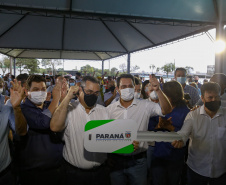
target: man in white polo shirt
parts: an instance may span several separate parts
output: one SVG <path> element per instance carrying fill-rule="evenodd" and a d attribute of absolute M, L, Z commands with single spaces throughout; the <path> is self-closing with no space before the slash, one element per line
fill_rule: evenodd
<path fill-rule="evenodd" d="M 106 108 L 100 105 L 96 104 L 97 99 L 100 92 L 100 88 L 97 79 L 91 76 L 87 76 L 82 79 L 80 87 L 76 86 L 72 86 L 69 91 L 67 95 L 62 102 L 55 112 L 51 120 L 50 126 L 52 131 L 56 132 L 60 132 L 64 130 L 64 137 L 65 145 L 63 151 L 63 156 L 65 160 L 65 169 L 66 179 L 65 185 L 95 185 L 107 185 L 109 181 L 109 175 L 108 170 L 106 170 L 105 162 L 107 158 L 107 154 L 99 153 L 89 152 L 84 149 L 84 128 L 86 123 L 91 120 L 98 120 L 109 119 L 108 112 L 107 114 Z M 71 99 L 79 92 L 79 100 L 73 101 L 70 103 Z"/>
<path fill-rule="evenodd" d="M 128 74 L 123 74 L 117 78 L 117 90 L 120 95 L 120 100 L 112 104 L 107 107 L 110 119 L 132 119 L 136 121 L 138 126 L 138 131 L 147 131 L 148 127 L 149 118 L 153 116 L 162 115 L 160 116 L 170 113 L 172 110 L 171 104 L 165 95 L 160 89 L 158 80 L 150 75 L 150 82 L 152 87 L 156 92 L 159 98 L 160 105 L 153 102 L 134 98 L 135 88 L 135 84 L 133 75 Z M 111 185 L 127 185 L 125 184 L 134 185 L 147 185 L 147 168 L 146 151 L 149 145 L 145 142 L 140 142 L 138 150 L 129 155 L 109 154 L 109 158 L 112 162 L 111 175 L 110 173 L 111 181 Z"/>
<path fill-rule="evenodd" d="M 178 133 L 183 136 L 183 141 L 175 141 L 171 144 L 176 148 L 180 148 L 184 146 L 189 136 L 190 140 L 189 146 L 187 163 L 188 167 L 188 185 L 195 185 L 193 184 L 202 185 L 226 185 L 226 108 L 221 107 L 220 94 L 220 87 L 217 83 L 213 82 L 207 82 L 202 85 L 201 90 L 201 98 L 204 104 L 204 105 L 193 111 L 188 114 L 184 122 L 182 129 Z"/>

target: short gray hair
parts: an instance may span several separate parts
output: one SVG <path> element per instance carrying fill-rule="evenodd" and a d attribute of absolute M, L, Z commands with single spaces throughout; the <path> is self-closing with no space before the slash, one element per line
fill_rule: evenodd
<path fill-rule="evenodd" d="M 92 76 L 87 76 L 83 77 L 83 78 L 81 82 L 81 87 L 85 87 L 86 85 L 86 81 L 89 81 L 93 83 L 99 84 L 98 80 L 94 77 Z"/>

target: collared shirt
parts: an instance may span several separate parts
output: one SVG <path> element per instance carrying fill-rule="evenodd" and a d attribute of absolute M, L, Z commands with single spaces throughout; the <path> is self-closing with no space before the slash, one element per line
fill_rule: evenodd
<path fill-rule="evenodd" d="M 159 115 L 162 116 L 162 112 L 160 107 L 159 104 L 155 103 L 150 101 L 137 99 L 133 99 L 133 101 L 131 105 L 127 108 L 123 107 L 120 102 L 121 101 L 118 101 L 108 106 L 107 108 L 108 114 L 109 112 L 110 119 L 131 119 L 135 120 L 138 126 L 138 131 L 146 131 L 148 130 L 148 126 L 149 118 L 155 116 Z M 139 147 L 139 149 L 135 152 L 133 154 L 139 153 L 143 151 L 147 150 L 148 146 L 147 142 L 140 142 Z"/>
<path fill-rule="evenodd" d="M 184 92 L 184 93 L 188 93 L 190 95 L 191 99 L 189 101 L 190 105 L 193 106 L 197 103 L 200 98 L 199 94 L 197 89 L 189 85 L 185 85 Z"/>
<path fill-rule="evenodd" d="M 11 160 L 9 147 L 8 142 L 9 125 L 8 123 L 9 117 L 13 112 L 12 107 L 5 105 L 4 104 L 4 100 L 5 100 L 4 96 L 0 95 L 0 172 L 1 172 L 10 164 Z"/>
<path fill-rule="evenodd" d="M 78 100 L 77 101 L 71 102 L 68 107 L 68 112 L 65 124 L 66 124 L 65 132 L 64 133 L 64 137 L 65 145 L 63 151 L 63 156 L 65 160 L 74 166 L 84 169 L 90 169 L 96 166 L 100 166 L 103 162 L 104 163 L 107 158 L 107 154 L 105 153 L 101 153 L 89 152 L 84 149 L 84 131 L 86 123 L 92 120 L 104 120 L 109 119 L 108 112 L 107 114 L 106 108 L 100 105 L 96 104 L 96 106 L 87 114 L 84 107 L 80 104 Z"/>
<path fill-rule="evenodd" d="M 154 156 L 168 160 L 179 160 L 184 158 L 185 147 L 178 149 L 173 148 L 173 146 L 168 142 L 155 142 Z M 182 105 L 174 108 L 171 113 L 167 114 L 164 118 L 161 119 L 167 119 L 171 117 L 172 124 L 175 128 L 175 131 L 177 131 L 181 129 L 183 125 L 185 118 L 190 111 L 186 105 Z M 148 130 L 152 131 L 159 131 L 159 129 L 157 130 L 155 128 L 159 121 L 159 116 L 155 117 L 151 117 L 149 121 L 149 125 Z M 160 130 L 163 131 L 167 131 L 169 130 L 163 129 Z"/>
<path fill-rule="evenodd" d="M 206 177 L 215 178 L 219 177 L 226 172 L 226 108 L 221 107 L 212 119 L 205 111 L 204 106 L 203 106 L 189 113 L 186 118 L 184 124 L 182 128 L 178 133 L 182 136 L 185 144 L 189 136 L 190 136 L 189 150 L 187 163 L 190 168 L 197 173 L 201 175 Z"/>
<path fill-rule="evenodd" d="M 57 135 L 50 131 L 50 127 L 51 113 L 48 108 L 51 102 L 44 102 L 43 109 L 36 107 L 29 99 L 25 99 L 27 100 L 21 104 L 21 109 L 29 127 L 26 137 L 24 136 L 19 142 L 21 147 L 18 151 L 19 160 L 21 161 L 21 170 L 40 169 L 50 169 L 59 167 L 63 158 L 62 157 L 63 144 L 57 136 Z"/>
<path fill-rule="evenodd" d="M 198 82 L 197 85 L 200 90 L 202 85 L 202 84 Z"/>
<path fill-rule="evenodd" d="M 221 101 L 221 105 L 222 107 L 226 107 L 226 93 L 225 93 L 220 97 Z M 203 105 L 203 103 L 201 99 L 201 97 L 196 104 L 196 105 L 201 106 Z"/>

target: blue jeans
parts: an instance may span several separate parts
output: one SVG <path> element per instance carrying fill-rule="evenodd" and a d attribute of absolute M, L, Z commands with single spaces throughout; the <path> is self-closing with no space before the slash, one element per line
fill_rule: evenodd
<path fill-rule="evenodd" d="M 65 180 L 64 185 L 108 185 L 110 184 L 109 171 L 106 165 L 104 164 L 94 169 L 87 170 L 76 168 L 78 167 L 73 166 L 67 162 L 65 160 L 63 167 L 65 175 Z"/>
<path fill-rule="evenodd" d="M 226 173 L 225 173 L 221 176 L 217 178 L 211 178 L 202 176 L 198 174 L 192 170 L 188 167 L 187 173 L 188 177 L 188 185 L 209 185 L 207 184 L 212 185 L 225 185 L 226 183 Z"/>
<path fill-rule="evenodd" d="M 184 162 L 183 158 L 179 160 L 175 161 L 166 160 L 161 158 L 156 158 L 155 156 L 152 161 L 152 169 L 151 167 L 152 173 L 152 179 L 153 185 L 179 185 L 180 180 L 182 172 Z M 198 183 L 197 185 L 199 185 Z"/>
<path fill-rule="evenodd" d="M 150 144 L 147 151 L 147 164 L 149 172 L 151 169 L 151 165 L 152 157 L 154 150 L 154 146 L 150 146 Z"/>
<path fill-rule="evenodd" d="M 111 181 L 111 185 L 147 185 L 147 161 L 146 157 L 142 157 L 144 158 L 134 159 L 127 159 L 113 158 L 113 162 L 114 166 L 112 167 L 110 175 Z"/>

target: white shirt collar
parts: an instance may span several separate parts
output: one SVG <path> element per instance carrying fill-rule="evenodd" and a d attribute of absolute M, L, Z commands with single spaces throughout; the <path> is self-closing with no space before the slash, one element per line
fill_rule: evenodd
<path fill-rule="evenodd" d="M 214 118 L 223 114 L 222 107 L 220 107 L 217 112 L 213 118 Z M 209 116 L 206 112 L 204 108 L 204 105 L 202 105 L 200 109 L 200 114 L 201 114 Z"/>
<path fill-rule="evenodd" d="M 137 100 L 138 99 L 134 98 L 131 104 L 128 108 L 134 106 L 132 105 L 137 105 Z M 118 107 L 120 107 L 125 108 L 121 105 L 120 100 L 120 99 L 116 102 Z"/>
<path fill-rule="evenodd" d="M 79 105 L 82 110 L 87 114 L 84 106 L 79 102 Z M 90 111 L 88 114 L 89 115 L 93 112 L 95 111 L 97 103 Z"/>

